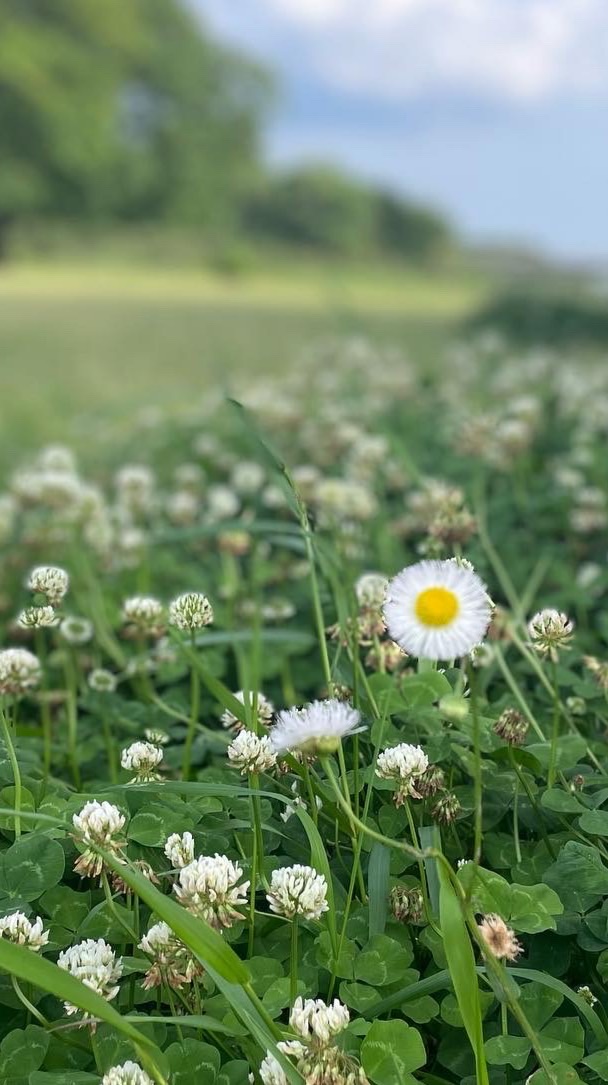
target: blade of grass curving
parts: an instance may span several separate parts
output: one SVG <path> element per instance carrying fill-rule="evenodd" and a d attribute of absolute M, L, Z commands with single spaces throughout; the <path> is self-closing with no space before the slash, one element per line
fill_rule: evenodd
<path fill-rule="evenodd" d="M 132 1042 L 138 1057 L 157 1085 L 167 1085 L 167 1079 L 162 1069 L 166 1061 L 161 1051 L 127 1019 L 102 997 L 73 976 L 50 961 L 33 952 L 28 948 L 0 939 L 0 968 L 24 981 L 52 994 L 63 1001 L 71 1003 L 95 1018 L 103 1021 L 121 1033 Z"/>
<path fill-rule="evenodd" d="M 444 948 L 455 994 L 466 1031 L 475 1056 L 478 1085 L 490 1085 L 485 1058 L 483 1033 L 475 959 L 471 943 L 459 901 L 442 863 L 438 863 L 439 882 L 440 886 L 439 908 L 440 922 Z"/>
<path fill-rule="evenodd" d="M 384 845 L 377 841 L 372 846 L 369 858 L 367 886 L 369 902 L 369 937 L 384 933 L 387 918 L 388 892 L 390 861 L 390 850 Z"/>
<path fill-rule="evenodd" d="M 237 400 L 229 397 L 228 402 L 237 415 L 245 433 L 249 436 L 257 451 L 265 462 L 266 466 L 276 473 L 291 511 L 298 517 L 297 500 L 295 490 L 287 472 L 285 464 L 278 453 L 272 448 L 266 437 L 262 436 L 254 416 L 244 405 Z"/>

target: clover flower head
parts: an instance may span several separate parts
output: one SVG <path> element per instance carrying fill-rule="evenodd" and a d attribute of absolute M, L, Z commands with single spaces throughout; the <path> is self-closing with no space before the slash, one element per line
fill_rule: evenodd
<path fill-rule="evenodd" d="M 59 630 L 61 637 L 69 644 L 73 646 L 80 646 L 87 643 L 92 639 L 94 632 L 94 628 L 92 622 L 85 618 L 71 615 L 64 618 L 61 622 Z"/>
<path fill-rule="evenodd" d="M 180 595 L 172 601 L 169 607 L 169 623 L 179 629 L 185 631 L 192 631 L 200 629 L 212 623 L 214 618 L 213 608 L 207 596 L 199 592 L 188 592 Z"/>
<path fill-rule="evenodd" d="M 247 705 L 252 712 L 255 700 L 257 707 L 257 724 L 263 727 L 268 727 L 273 717 L 275 710 L 273 703 L 259 690 L 257 694 L 257 700 L 252 690 L 246 694 L 244 690 L 238 690 L 234 695 L 235 699 L 239 701 L 242 705 Z M 237 731 L 243 728 L 244 725 L 240 719 L 229 710 L 227 708 L 222 714 L 221 719 L 222 725 L 227 729 Z"/>
<path fill-rule="evenodd" d="M 116 855 L 120 854 L 126 843 L 120 836 L 125 824 L 125 817 L 116 806 L 106 801 L 100 803 L 96 799 L 86 803 L 80 811 L 72 817 L 76 838 L 88 846 L 75 862 L 74 871 L 84 877 L 98 877 L 103 869 L 103 859 L 95 849 L 99 847 Z"/>
<path fill-rule="evenodd" d="M 12 943 L 25 946 L 33 951 L 38 951 L 47 944 L 49 937 L 48 931 L 44 930 L 42 918 L 38 917 L 32 923 L 23 912 L 18 911 L 0 918 L 0 938 L 4 938 Z"/>
<path fill-rule="evenodd" d="M 173 869 L 181 869 L 189 865 L 194 859 L 194 839 L 191 833 L 186 831 L 182 834 L 175 833 L 170 835 L 165 842 L 164 853 L 171 864 Z"/>
<path fill-rule="evenodd" d="M 552 608 L 547 608 L 536 613 L 528 624 L 528 631 L 534 648 L 541 655 L 546 656 L 554 662 L 558 661 L 560 651 L 569 648 L 574 628 L 574 622 L 564 613 Z"/>
<path fill-rule="evenodd" d="M 329 1005 L 320 999 L 304 999 L 297 997 L 290 1014 L 289 1023 L 294 1032 L 298 1034 L 305 1043 L 315 1043 L 321 1045 L 325 1045 L 348 1026 L 350 1018 L 349 1009 L 336 998 Z"/>
<path fill-rule="evenodd" d="M 241 729 L 227 749 L 227 755 L 231 763 L 240 769 L 242 775 L 249 773 L 260 773 L 269 771 L 276 763 L 276 755 L 268 735 L 257 736 L 253 731 Z"/>
<path fill-rule="evenodd" d="M 17 619 L 17 623 L 21 629 L 38 629 L 55 627 L 59 623 L 59 619 L 56 614 L 53 606 L 47 605 L 42 606 L 30 606 L 21 611 Z"/>
<path fill-rule="evenodd" d="M 122 1064 L 112 1067 L 107 1071 L 102 1079 L 101 1085 L 153 1085 L 152 1078 L 135 1062 L 129 1060 Z"/>
<path fill-rule="evenodd" d="M 131 596 L 124 601 L 122 609 L 122 618 L 127 627 L 133 634 L 158 636 L 162 630 L 164 615 L 164 609 L 162 603 L 154 596 Z"/>
<path fill-rule="evenodd" d="M 118 982 L 122 975 L 122 959 L 116 957 L 113 948 L 102 938 L 97 940 L 88 939 L 61 952 L 57 962 L 58 966 L 79 980 L 96 993 L 108 1001 L 115 998 L 119 990 Z M 67 1014 L 72 1015 L 78 1012 L 78 1007 L 66 1001 L 64 1005 Z M 91 1016 L 85 1012 L 83 1021 Z"/>
<path fill-rule="evenodd" d="M 115 691 L 117 687 L 117 678 L 113 673 L 104 668 L 95 668 L 88 674 L 88 684 L 90 688 L 96 692 L 105 692 L 110 693 Z"/>
<path fill-rule="evenodd" d="M 421 798 L 420 793 L 417 789 L 418 782 L 429 766 L 428 758 L 421 747 L 406 743 L 402 743 L 394 747 L 390 747 L 381 752 L 377 759 L 376 770 L 376 775 L 382 779 L 396 781 L 399 785 L 396 794 L 397 805 L 401 805 L 408 797 Z"/>
<path fill-rule="evenodd" d="M 141 940 L 139 946 L 152 960 L 151 966 L 146 973 L 141 985 L 148 990 L 165 983 L 174 989 L 178 989 L 192 982 L 194 978 L 202 975 L 203 970 L 199 962 L 192 955 L 185 944 L 176 936 L 167 923 L 161 921 L 153 925 Z"/>
<path fill-rule="evenodd" d="M 69 575 L 63 568 L 55 566 L 38 566 L 31 570 L 26 583 L 27 588 L 33 593 L 43 595 L 50 606 L 55 607 L 61 604 L 69 588 Z"/>
<path fill-rule="evenodd" d="M 237 908 L 246 903 L 249 881 L 240 882 L 243 872 L 241 867 L 224 855 L 217 854 L 213 856 L 200 856 L 180 870 L 178 881 L 173 887 L 178 900 L 192 913 L 204 919 L 217 930 L 229 927 L 243 918 Z"/>
<path fill-rule="evenodd" d="M 164 756 L 162 748 L 150 742 L 138 741 L 123 749 L 121 755 L 121 766 L 125 769 L 134 773 L 130 783 L 144 783 L 159 780 L 161 775 L 156 771 Z"/>
<path fill-rule="evenodd" d="M 327 893 L 328 888 L 326 878 L 310 866 L 298 864 L 273 871 L 267 897 L 272 912 L 287 918 L 301 917 L 308 920 L 316 920 L 328 910 Z"/>
<path fill-rule="evenodd" d="M 0 651 L 0 694 L 21 695 L 35 688 L 39 685 L 42 675 L 41 665 L 37 657 L 27 649 L 21 648 L 7 648 Z"/>

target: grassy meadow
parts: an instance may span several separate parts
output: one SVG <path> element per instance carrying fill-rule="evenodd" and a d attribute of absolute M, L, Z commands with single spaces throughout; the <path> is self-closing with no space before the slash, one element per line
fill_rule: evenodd
<path fill-rule="evenodd" d="M 602 359 L 511 343 L 491 329 L 465 335 L 463 322 L 489 295 L 492 283 L 476 275 L 284 264 L 230 276 L 198 268 L 102 258 L 85 265 L 71 258 L 16 261 L 0 273 L 0 1082 L 4 1085 L 472 1085 L 599 1085 L 608 1079 L 608 708 L 606 435 L 608 383 Z"/>

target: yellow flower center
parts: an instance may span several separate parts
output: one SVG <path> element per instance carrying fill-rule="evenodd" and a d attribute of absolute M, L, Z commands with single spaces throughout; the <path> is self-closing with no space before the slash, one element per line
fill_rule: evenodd
<path fill-rule="evenodd" d="M 416 615 L 423 624 L 434 627 L 441 627 L 450 624 L 458 614 L 459 604 L 457 597 L 452 591 L 444 587 L 429 587 L 421 592 L 416 599 L 415 610 Z"/>

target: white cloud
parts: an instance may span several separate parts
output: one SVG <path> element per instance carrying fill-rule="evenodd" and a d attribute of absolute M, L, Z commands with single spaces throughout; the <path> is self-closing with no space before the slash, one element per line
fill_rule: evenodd
<path fill-rule="evenodd" d="M 342 91 L 371 95 L 379 99 L 405 101 L 423 94 L 440 92 L 488 95 L 514 101 L 539 101 L 563 92 L 586 92 L 608 89 L 608 0 L 195 0 L 199 9 L 245 47 L 250 39 L 258 48 L 296 45 L 298 56 L 325 85 Z M 282 65 L 287 68 L 291 58 L 286 54 Z"/>

